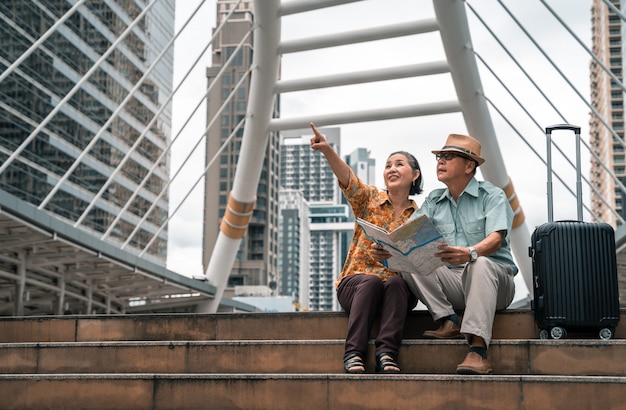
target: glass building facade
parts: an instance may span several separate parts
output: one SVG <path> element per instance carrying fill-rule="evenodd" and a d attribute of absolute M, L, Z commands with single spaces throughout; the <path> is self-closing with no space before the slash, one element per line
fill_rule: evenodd
<path fill-rule="evenodd" d="M 164 264 L 167 256 L 167 229 L 160 230 L 168 215 L 168 196 L 163 191 L 169 179 L 169 158 L 167 149 L 171 133 L 171 95 L 173 78 L 173 48 L 166 47 L 174 34 L 175 0 L 164 0 L 151 4 L 129 0 L 121 1 L 89 0 L 73 10 L 74 1 L 65 0 L 28 1 L 18 0 L 3 0 L 0 4 L 0 114 L 0 188 L 75 226 L 129 250 L 139 252 Z M 63 24 L 53 27 L 61 19 Z"/>

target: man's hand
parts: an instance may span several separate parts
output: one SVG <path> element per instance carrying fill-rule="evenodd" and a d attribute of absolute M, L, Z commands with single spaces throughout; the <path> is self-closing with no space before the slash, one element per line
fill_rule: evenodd
<path fill-rule="evenodd" d="M 435 256 L 440 258 L 445 263 L 451 265 L 460 265 L 466 263 L 470 261 L 470 257 L 469 252 L 467 247 L 460 247 L 445 245 L 438 246 L 439 252 L 435 253 Z"/>

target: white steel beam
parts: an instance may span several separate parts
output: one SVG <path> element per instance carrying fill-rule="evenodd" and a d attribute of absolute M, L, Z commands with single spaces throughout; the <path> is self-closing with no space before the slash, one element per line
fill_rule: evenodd
<path fill-rule="evenodd" d="M 439 29 L 436 19 L 426 19 L 419 21 L 414 21 L 351 31 L 340 33 L 336 33 L 314 37 L 310 37 L 285 41 L 281 42 L 278 50 L 279 54 L 285 54 L 329 47 L 339 46 L 393 38 L 436 31 Z"/>
<path fill-rule="evenodd" d="M 273 112 L 274 88 L 278 77 L 279 61 L 278 46 L 280 42 L 281 22 L 278 11 L 280 7 L 280 0 L 254 0 L 255 17 L 254 36 L 254 50 L 247 116 L 242 142 L 240 155 L 227 210 L 223 220 L 217 240 L 205 274 L 209 283 L 216 287 L 214 299 L 198 306 L 198 312 L 211 313 L 217 312 L 221 300 L 243 235 L 248 226 L 265 155 L 258 155 L 266 150 L 269 136 L 269 123 Z"/>
<path fill-rule="evenodd" d="M 449 68 L 446 61 L 423 63 L 400 66 L 330 75 L 291 80 L 286 80 L 278 81 L 274 90 L 275 94 L 306 90 L 358 84 L 422 76 L 440 74 L 449 72 Z"/>
<path fill-rule="evenodd" d="M 516 216 L 511 234 L 511 242 L 512 250 L 521 273 L 529 290 L 533 289 L 531 260 L 528 255 L 528 250 L 530 235 L 524 220 L 524 216 L 506 170 L 484 94 L 472 46 L 470 33 L 465 10 L 465 2 L 461 0 L 433 0 L 436 17 L 439 23 L 441 36 L 456 91 L 462 110 L 468 132 L 482 143 L 482 154 L 486 161 L 480 168 L 485 179 L 504 189 L 508 196 Z"/>
<path fill-rule="evenodd" d="M 289 1 L 285 2 L 280 6 L 279 11 L 279 16 L 283 16 L 305 12 L 325 8 L 361 1 L 364 0 L 300 0 L 298 1 Z"/>
<path fill-rule="evenodd" d="M 444 101 L 444 102 L 421 104 L 397 107 L 378 108 L 369 110 L 362 110 L 353 112 L 333 113 L 303 117 L 285 118 L 275 118 L 270 121 L 270 130 L 275 131 L 305 128 L 312 122 L 319 126 L 376 121 L 441 114 L 457 112 L 461 111 L 461 107 L 457 101 Z"/>

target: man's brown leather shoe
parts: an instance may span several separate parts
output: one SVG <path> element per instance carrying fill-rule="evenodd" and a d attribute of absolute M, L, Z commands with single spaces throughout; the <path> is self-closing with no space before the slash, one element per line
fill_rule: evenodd
<path fill-rule="evenodd" d="M 447 339 L 462 338 L 463 336 L 460 332 L 460 327 L 450 320 L 446 319 L 437 330 L 428 330 L 423 333 L 423 337 L 427 338 L 442 339 Z"/>
<path fill-rule="evenodd" d="M 479 354 L 475 352 L 469 352 L 466 356 L 464 361 L 458 365 L 456 370 L 457 374 L 468 374 L 483 375 L 487 375 L 492 373 L 492 369 L 490 363 L 488 359 L 484 358 Z"/>

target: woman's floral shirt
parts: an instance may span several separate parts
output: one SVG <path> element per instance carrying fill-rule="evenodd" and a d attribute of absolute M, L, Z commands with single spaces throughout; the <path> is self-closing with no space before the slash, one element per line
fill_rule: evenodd
<path fill-rule="evenodd" d="M 395 212 L 386 192 L 365 184 L 351 171 L 348 187 L 341 187 L 343 193 L 350 205 L 356 218 L 361 218 L 388 231 L 392 231 L 404 223 L 413 213 L 417 209 L 417 205 L 413 200 L 409 207 L 404 210 L 400 218 L 395 219 Z M 354 233 L 348 254 L 341 274 L 336 282 L 337 286 L 343 277 L 354 274 L 371 274 L 378 275 L 383 281 L 397 273 L 389 270 L 380 263 L 371 258 L 369 249 L 372 242 L 368 238 L 361 227 L 355 223 Z"/>

